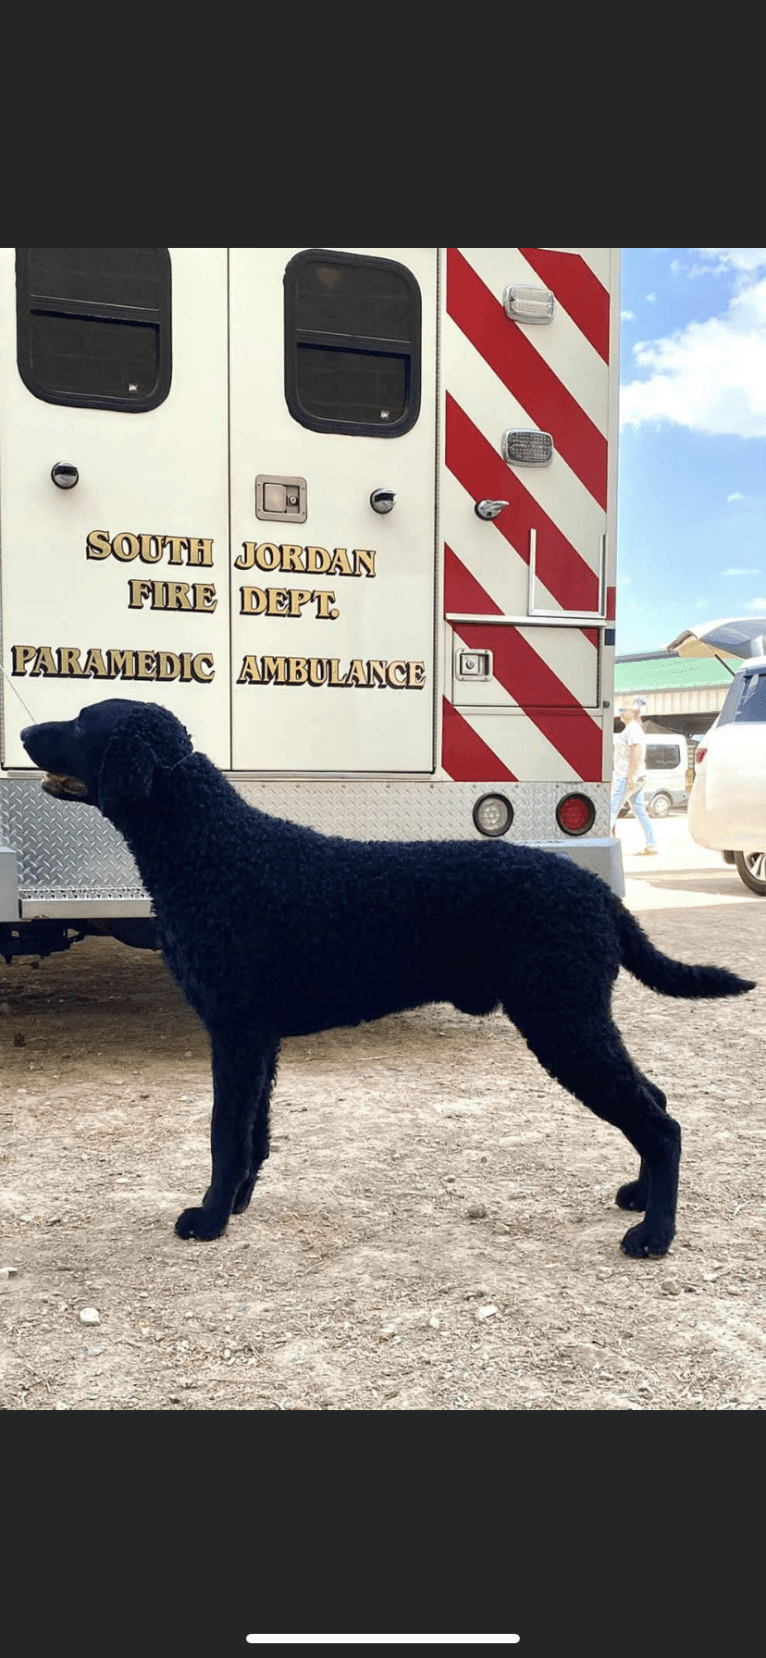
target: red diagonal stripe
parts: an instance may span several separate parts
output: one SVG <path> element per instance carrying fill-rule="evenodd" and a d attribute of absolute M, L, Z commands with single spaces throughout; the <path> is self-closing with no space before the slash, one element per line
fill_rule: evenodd
<path fill-rule="evenodd" d="M 500 608 L 445 542 L 445 580 L 444 585 L 445 613 L 490 614 L 501 614 Z"/>
<path fill-rule="evenodd" d="M 446 464 L 475 501 L 485 498 L 509 499 L 509 506 L 492 522 L 528 565 L 529 559 L 529 530 L 534 527 L 537 532 L 537 573 L 542 583 L 564 609 L 572 611 L 595 611 L 598 603 L 598 577 L 527 490 L 451 396 L 446 394 Z"/>
<path fill-rule="evenodd" d="M 443 702 L 443 732 L 442 765 L 453 780 L 472 782 L 518 781 L 515 775 L 505 767 L 493 750 L 476 734 L 468 723 L 444 697 Z"/>
<path fill-rule="evenodd" d="M 513 625 L 485 627 L 480 624 L 460 624 L 457 631 L 469 650 L 493 650 L 493 676 L 509 693 L 552 745 L 584 781 L 601 781 L 604 739 L 601 728 L 580 705 L 566 686 Z"/>
<path fill-rule="evenodd" d="M 551 433 L 556 449 L 602 508 L 606 508 L 607 478 L 607 444 L 605 438 L 531 344 L 523 330 L 506 315 L 501 302 L 491 292 L 457 249 L 448 249 L 447 312 L 540 429 Z"/>
<path fill-rule="evenodd" d="M 609 293 L 580 255 L 545 249 L 518 249 L 556 298 L 607 365 L 609 361 Z"/>

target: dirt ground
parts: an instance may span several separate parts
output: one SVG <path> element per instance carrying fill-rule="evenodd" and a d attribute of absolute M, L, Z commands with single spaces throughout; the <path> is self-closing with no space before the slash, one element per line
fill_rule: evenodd
<path fill-rule="evenodd" d="M 625 1141 L 548 1078 L 502 1015 L 474 1021 L 445 1006 L 285 1044 L 273 1107 L 273 1148 L 248 1211 L 215 1243 L 181 1242 L 172 1231 L 177 1212 L 201 1197 L 208 1180 L 211 1089 L 208 1039 L 157 955 L 92 938 L 63 955 L 0 967 L 0 1266 L 17 1270 L 0 1278 L 0 1407 L 13 1410 L 405 1409 L 761 1409 L 766 1401 L 764 1013 L 766 1002 L 766 903 L 745 893 L 733 871 L 721 871 L 733 894 L 714 908 L 655 908 L 641 919 L 658 946 L 684 959 L 721 962 L 761 982 L 745 1000 L 698 1003 L 664 1000 L 621 973 L 615 993 L 615 1016 L 637 1061 L 664 1088 L 684 1135 L 677 1239 L 664 1261 L 629 1262 L 617 1246 L 631 1218 L 613 1205 L 616 1187 L 636 1174 L 637 1160 Z M 98 1311 L 98 1324 L 80 1321 L 87 1308 Z"/>

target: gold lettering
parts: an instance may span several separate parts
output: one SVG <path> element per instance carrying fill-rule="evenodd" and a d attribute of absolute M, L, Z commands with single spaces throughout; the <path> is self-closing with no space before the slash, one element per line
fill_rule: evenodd
<path fill-rule="evenodd" d="M 241 595 L 241 614 L 260 614 L 265 610 L 267 601 L 265 591 L 259 588 L 244 586 L 240 589 Z"/>
<path fill-rule="evenodd" d="M 136 654 L 136 678 L 140 680 L 147 679 L 154 679 L 156 675 L 156 653 L 149 650 L 138 650 Z"/>
<path fill-rule="evenodd" d="M 255 561 L 255 548 L 256 544 L 252 542 L 243 542 L 243 551 L 234 562 L 235 567 L 244 570 L 252 568 Z"/>
<path fill-rule="evenodd" d="M 38 647 L 18 645 L 12 647 L 12 655 L 13 665 L 12 672 L 14 676 L 24 676 L 28 664 L 36 655 Z"/>
<path fill-rule="evenodd" d="M 194 679 L 202 683 L 210 683 L 214 677 L 213 656 L 206 653 L 199 653 L 193 657 L 191 666 Z"/>
<path fill-rule="evenodd" d="M 344 681 L 345 685 L 367 686 L 367 679 L 364 662 L 360 659 L 354 659 L 351 663 L 347 674 Z"/>
<path fill-rule="evenodd" d="M 86 550 L 86 558 L 91 559 L 106 559 L 110 554 L 112 549 L 108 531 L 92 531 L 87 535 Z"/>
<path fill-rule="evenodd" d="M 57 652 L 59 676 L 83 677 L 84 671 L 80 664 L 80 652 L 79 648 L 60 647 Z"/>
<path fill-rule="evenodd" d="M 283 571 L 299 572 L 305 569 L 304 550 L 301 546 L 287 545 L 280 546 L 281 562 L 281 567 Z"/>
<path fill-rule="evenodd" d="M 122 651 L 108 650 L 107 654 L 109 665 L 109 677 L 118 677 L 132 680 L 135 676 L 135 653 L 131 650 Z"/>
<path fill-rule="evenodd" d="M 138 556 L 140 545 L 138 537 L 128 532 L 122 532 L 113 538 L 111 545 L 114 556 L 123 561 L 131 561 Z"/>
<path fill-rule="evenodd" d="M 330 566 L 331 560 L 328 551 L 322 547 L 310 546 L 306 548 L 305 569 L 310 573 L 326 573 Z"/>
<path fill-rule="evenodd" d="M 141 534 L 139 538 L 140 546 L 140 559 L 146 563 L 156 563 L 162 559 L 162 536 Z"/>
<path fill-rule="evenodd" d="M 340 613 L 338 609 L 329 607 L 335 603 L 335 591 L 323 590 L 315 590 L 312 596 L 317 605 L 317 619 L 337 619 Z"/>
<path fill-rule="evenodd" d="M 334 552 L 331 560 L 327 569 L 329 574 L 336 575 L 343 575 L 352 576 L 355 572 L 347 551 L 345 548 L 337 548 Z"/>
<path fill-rule="evenodd" d="M 290 617 L 300 617 L 303 606 L 310 602 L 314 596 L 311 590 L 296 589 L 289 590 L 289 611 L 288 613 Z"/>
<path fill-rule="evenodd" d="M 169 581 L 167 585 L 167 593 L 166 608 L 173 610 L 192 610 L 194 606 L 192 600 L 189 596 L 189 583 L 181 581 Z"/>
<path fill-rule="evenodd" d="M 216 586 L 209 584 L 198 584 L 194 583 L 193 590 L 195 601 L 195 607 L 197 611 L 212 612 L 217 608 Z"/>
<path fill-rule="evenodd" d="M 177 565 L 183 563 L 183 549 L 187 548 L 188 544 L 186 538 L 172 537 L 166 536 L 162 538 L 163 542 L 163 548 L 170 548 L 168 563 Z"/>
<path fill-rule="evenodd" d="M 153 587 L 160 585 L 140 578 L 129 579 L 129 589 L 130 595 L 129 608 L 141 609 L 145 600 L 151 598 Z"/>
<path fill-rule="evenodd" d="M 173 653 L 160 650 L 157 654 L 157 678 L 161 680 L 174 680 L 179 677 L 181 670 L 181 660 L 179 656 Z"/>
<path fill-rule="evenodd" d="M 254 655 L 249 655 L 244 658 L 241 671 L 237 680 L 237 684 L 257 683 L 261 683 L 261 676 L 257 659 Z"/>
<path fill-rule="evenodd" d="M 375 660 L 368 663 L 369 682 L 370 686 L 386 687 L 386 662 Z"/>
<path fill-rule="evenodd" d="M 310 685 L 315 686 L 321 686 L 326 682 L 327 674 L 327 662 L 323 659 L 315 659 L 313 658 L 308 660 L 308 676 Z"/>
<path fill-rule="evenodd" d="M 278 684 L 286 684 L 286 668 L 285 657 L 262 657 L 262 667 L 263 683 L 274 681 Z"/>
<path fill-rule="evenodd" d="M 396 661 L 388 664 L 387 671 L 387 682 L 390 688 L 403 688 L 406 686 L 407 674 L 407 664 L 402 661 Z M 402 678 L 394 678 L 395 673 L 401 671 Z"/>
<path fill-rule="evenodd" d="M 422 688 L 426 680 L 426 676 L 425 663 L 414 661 L 407 664 L 408 675 L 407 680 L 408 687 L 413 688 Z"/>
<path fill-rule="evenodd" d="M 42 674 L 46 676 L 57 674 L 57 668 L 51 648 L 47 646 L 43 646 L 38 649 L 35 662 L 31 672 L 32 676 L 38 676 Z"/>
<path fill-rule="evenodd" d="M 190 538 L 188 542 L 189 553 L 188 564 L 193 565 L 212 566 L 213 562 L 212 550 L 213 544 L 212 539 Z"/>
<path fill-rule="evenodd" d="M 279 549 L 275 544 L 264 543 L 255 547 L 254 558 L 255 562 L 260 569 L 267 571 L 279 568 L 280 562 L 280 556 Z"/>
<path fill-rule="evenodd" d="M 375 577 L 375 568 L 376 552 L 373 550 L 354 549 L 353 556 L 355 567 L 354 573 L 359 576 L 363 571 L 369 577 Z"/>
<path fill-rule="evenodd" d="M 109 678 L 109 673 L 101 649 L 90 648 L 86 657 L 83 671 L 86 676 Z"/>
<path fill-rule="evenodd" d="M 266 589 L 267 599 L 267 615 L 272 616 L 283 616 L 288 614 L 290 597 L 289 590 L 282 588 Z"/>
<path fill-rule="evenodd" d="M 307 683 L 309 675 L 307 659 L 303 657 L 289 657 L 287 661 L 287 684 L 301 685 Z"/>
<path fill-rule="evenodd" d="M 331 687 L 337 687 L 345 684 L 345 679 L 341 678 L 339 674 L 339 659 L 330 659 L 328 664 L 329 668 L 329 676 L 326 683 Z"/>

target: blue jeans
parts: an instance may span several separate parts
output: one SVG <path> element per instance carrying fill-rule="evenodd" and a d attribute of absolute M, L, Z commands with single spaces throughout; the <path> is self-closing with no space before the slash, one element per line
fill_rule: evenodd
<path fill-rule="evenodd" d="M 630 807 L 641 826 L 645 837 L 647 847 L 656 847 L 652 825 L 644 807 L 642 786 L 628 797 Z M 610 829 L 614 828 L 620 808 L 626 795 L 627 787 L 627 779 L 617 779 L 613 789 L 610 806 Z"/>

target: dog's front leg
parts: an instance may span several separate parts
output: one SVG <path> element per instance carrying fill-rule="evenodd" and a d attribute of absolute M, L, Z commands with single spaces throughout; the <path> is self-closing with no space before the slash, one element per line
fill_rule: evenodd
<path fill-rule="evenodd" d="M 223 1234 L 235 1205 L 238 1210 L 246 1206 L 261 1163 L 268 1155 L 268 1103 L 276 1065 L 277 1044 L 264 1035 L 244 1041 L 228 1032 L 224 1035 L 212 1034 L 212 1066 L 214 1093 L 211 1127 L 212 1179 L 201 1205 L 185 1209 L 176 1222 L 175 1231 L 180 1237 L 210 1240 Z"/>

